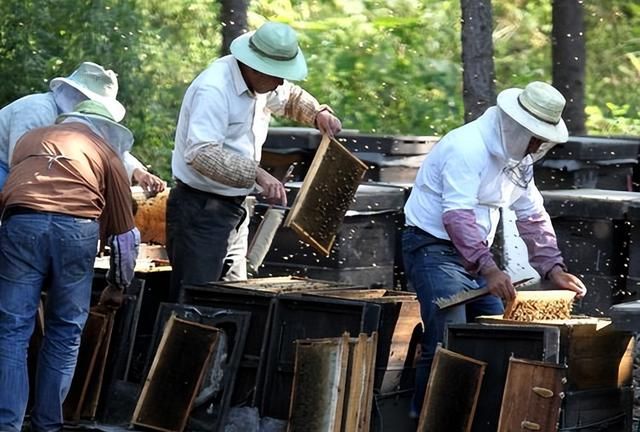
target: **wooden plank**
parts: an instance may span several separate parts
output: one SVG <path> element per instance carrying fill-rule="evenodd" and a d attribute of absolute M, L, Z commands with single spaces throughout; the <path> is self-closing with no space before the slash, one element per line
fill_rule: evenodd
<path fill-rule="evenodd" d="M 172 314 L 166 326 L 159 346 L 135 409 L 132 420 L 133 424 L 167 432 L 179 432 L 184 430 L 195 399 L 203 381 L 214 350 L 219 342 L 221 331 L 213 327 L 181 319 Z"/>
<path fill-rule="evenodd" d="M 481 385 L 487 363 L 438 347 L 434 358 L 417 431 L 422 432 L 469 432 L 471 429 Z"/>
<path fill-rule="evenodd" d="M 343 337 L 311 340 L 296 340 L 296 352 L 288 428 L 288 432 L 340 432 L 346 380 L 346 371 L 349 355 L 349 339 L 347 335 Z"/>
<path fill-rule="evenodd" d="M 499 420 L 498 432 L 528 431 L 553 432 L 557 431 L 558 422 L 562 400 L 563 380 L 565 372 L 565 367 L 560 365 L 511 358 L 509 364 Z"/>
<path fill-rule="evenodd" d="M 98 351 L 96 363 L 93 369 L 93 372 L 89 380 L 88 386 L 80 417 L 83 418 L 94 419 L 96 415 L 102 389 L 103 380 L 108 357 L 112 333 L 114 324 L 115 312 L 111 312 L 107 314 L 107 322 L 103 341 Z"/>
<path fill-rule="evenodd" d="M 336 140 L 324 136 L 320 144 L 300 190 L 293 203 L 284 224 L 285 227 L 290 227 L 306 242 L 328 257 L 345 214 L 351 204 L 359 184 L 368 167 Z"/>
<path fill-rule="evenodd" d="M 80 418 L 82 409 L 97 360 L 104 338 L 107 328 L 108 320 L 107 315 L 94 311 L 90 311 L 85 325 L 82 334 L 76 367 L 69 392 L 63 404 L 63 415 L 66 421 L 71 422 L 78 422 Z"/>
<path fill-rule="evenodd" d="M 364 394 L 364 398 L 362 422 L 360 426 L 360 431 L 367 432 L 370 430 L 370 423 L 372 412 L 374 393 L 374 382 L 376 358 L 378 336 L 378 332 L 373 332 L 367 343 L 366 363 L 367 369 L 367 385 Z"/>
<path fill-rule="evenodd" d="M 360 430 L 360 418 L 363 413 L 362 405 L 366 388 L 367 370 L 366 366 L 367 344 L 367 334 L 361 333 L 358 338 L 350 343 L 350 348 L 351 360 L 349 366 L 349 375 L 348 379 L 349 383 L 346 401 L 346 407 L 345 414 L 343 418 L 344 426 L 344 430 L 356 432 Z"/>

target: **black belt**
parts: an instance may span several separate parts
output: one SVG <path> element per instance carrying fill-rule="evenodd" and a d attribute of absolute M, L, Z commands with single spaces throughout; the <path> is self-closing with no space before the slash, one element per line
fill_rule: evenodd
<path fill-rule="evenodd" d="M 435 236 L 419 228 L 419 227 L 407 225 L 405 229 L 410 232 L 427 238 L 433 241 L 431 244 L 441 244 L 449 246 L 454 246 L 452 241 L 446 239 L 442 239 Z"/>
<path fill-rule="evenodd" d="M 42 213 L 41 211 L 34 209 L 26 207 L 20 206 L 11 206 L 6 208 L 2 214 L 2 220 L 5 220 L 14 215 L 27 214 Z"/>
<path fill-rule="evenodd" d="M 193 194 L 202 196 L 207 198 L 211 198 L 228 202 L 232 203 L 236 205 L 242 205 L 246 197 L 247 196 L 226 196 L 218 194 L 212 192 L 208 192 L 197 189 L 190 186 L 175 177 L 176 185 L 177 187 L 186 191 Z"/>

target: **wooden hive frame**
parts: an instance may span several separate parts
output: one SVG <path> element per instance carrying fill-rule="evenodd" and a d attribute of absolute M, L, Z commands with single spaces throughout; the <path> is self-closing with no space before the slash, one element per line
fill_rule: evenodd
<path fill-rule="evenodd" d="M 294 201 L 283 226 L 292 228 L 303 240 L 322 253 L 329 256 L 340 225 L 354 197 L 360 182 L 367 170 L 367 166 L 336 140 L 325 135 L 320 144 L 300 190 Z"/>

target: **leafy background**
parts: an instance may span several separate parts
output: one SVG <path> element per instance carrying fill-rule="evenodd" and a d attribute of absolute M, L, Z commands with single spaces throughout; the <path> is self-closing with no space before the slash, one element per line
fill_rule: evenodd
<path fill-rule="evenodd" d="M 124 121 L 137 137 L 133 152 L 166 180 L 170 178 L 170 158 L 176 121 L 182 97 L 190 81 L 218 55 L 221 41 L 218 3 L 208 0 L 2 0 L 0 10 L 0 107 L 27 93 L 46 91 L 50 78 L 67 75 L 83 60 L 95 61 L 119 73 L 120 98 L 129 111 Z M 303 86 L 324 102 L 331 104 L 343 121 L 343 127 L 364 132 L 416 135 L 439 135 L 463 122 L 461 87 L 459 1 L 447 0 L 335 0 L 331 1 L 253 0 L 248 17 L 252 28 L 269 19 L 287 22 L 296 28 L 311 71 Z M 636 90 L 640 76 L 640 4 L 635 0 L 611 0 L 585 3 L 587 54 L 586 99 L 587 126 L 591 135 L 640 135 L 640 96 Z M 493 0 L 496 90 L 523 85 L 534 79 L 551 81 L 551 0 Z"/>

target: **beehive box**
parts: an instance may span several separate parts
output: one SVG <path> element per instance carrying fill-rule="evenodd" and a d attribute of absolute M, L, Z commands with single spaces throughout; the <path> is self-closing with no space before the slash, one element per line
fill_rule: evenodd
<path fill-rule="evenodd" d="M 266 255 L 263 266 L 259 271 L 261 275 L 283 275 L 292 274 L 314 278 L 337 281 L 370 287 L 392 287 L 394 283 L 394 267 L 397 263 L 399 253 L 397 245 L 399 241 L 402 222 L 402 210 L 405 200 L 406 188 L 385 184 L 369 183 L 359 185 L 354 198 L 337 232 L 336 239 L 328 256 L 316 251 L 289 228 L 281 227 L 277 231 L 270 250 Z M 255 232 L 265 207 L 258 205 L 250 226 L 250 232 Z M 287 184 L 289 202 L 293 201 L 300 191 L 300 183 Z"/>
<path fill-rule="evenodd" d="M 381 289 L 351 289 L 349 290 L 339 290 L 319 291 L 308 295 L 357 300 L 378 304 L 381 308 L 378 332 L 378 344 L 374 388 L 380 393 L 390 393 L 413 388 L 413 357 L 420 339 L 422 328 L 419 303 L 414 293 Z"/>
<path fill-rule="evenodd" d="M 185 303 L 197 306 L 207 306 L 247 312 L 251 313 L 249 329 L 241 363 L 232 398 L 232 405 L 253 401 L 259 398 L 260 387 L 265 358 L 264 353 L 268 346 L 271 334 L 269 330 L 271 325 L 272 315 L 279 296 L 286 293 L 335 288 L 345 289 L 349 285 L 328 281 L 323 281 L 291 277 L 277 277 L 251 279 L 244 281 L 222 282 L 211 283 L 206 286 L 185 286 L 186 299 Z"/>
<path fill-rule="evenodd" d="M 633 369 L 633 357 L 634 339 L 631 334 L 615 330 L 609 318 L 573 318 L 562 320 L 548 320 L 528 322 L 510 321 L 495 317 L 483 317 L 478 320 L 483 323 L 508 325 L 553 326 L 560 330 L 559 361 L 564 363 L 568 366 L 567 375 L 567 390 L 572 391 L 625 386 L 631 384 Z"/>

